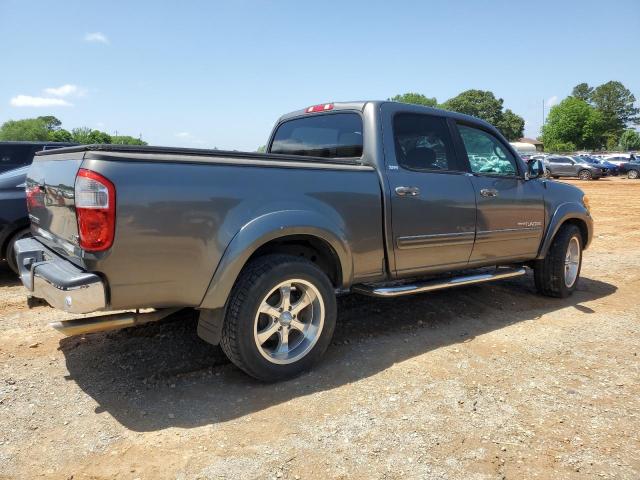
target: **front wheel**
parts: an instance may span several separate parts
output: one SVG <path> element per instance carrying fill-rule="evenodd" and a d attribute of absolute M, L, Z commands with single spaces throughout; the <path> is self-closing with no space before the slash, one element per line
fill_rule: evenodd
<path fill-rule="evenodd" d="M 578 178 L 581 180 L 591 180 L 593 176 L 592 177 L 592 173 L 588 170 L 581 170 L 578 174 Z"/>
<path fill-rule="evenodd" d="M 628 179 L 638 179 L 640 175 L 638 171 L 636 170 L 629 170 L 627 174 Z"/>
<path fill-rule="evenodd" d="M 253 377 L 266 382 L 282 380 L 293 377 L 310 368 L 325 352 L 333 335 L 336 319 L 336 301 L 333 287 L 327 275 L 313 263 L 299 257 L 284 255 L 268 255 L 255 260 L 245 267 L 232 291 L 222 333 L 221 345 L 225 353 L 234 364 Z"/>
<path fill-rule="evenodd" d="M 561 227 L 544 259 L 536 261 L 534 265 L 534 280 L 538 292 L 546 296 L 565 298 L 569 296 L 576 288 L 579 278 L 581 268 L 583 243 L 580 231 L 576 225 L 567 224 Z"/>

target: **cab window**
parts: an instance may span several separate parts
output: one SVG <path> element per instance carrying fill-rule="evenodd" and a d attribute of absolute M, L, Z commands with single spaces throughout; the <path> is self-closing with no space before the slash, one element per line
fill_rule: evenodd
<path fill-rule="evenodd" d="M 452 144 L 446 119 L 429 115 L 419 114 L 401 113 L 394 116 L 394 135 L 396 158 L 398 165 L 403 168 L 416 171 L 448 171 L 456 169 Z"/>
<path fill-rule="evenodd" d="M 513 156 L 498 139 L 489 133 L 482 130 L 464 125 L 457 125 L 466 150 L 470 166 L 472 172 L 478 174 L 496 175 L 503 176 L 517 176 L 518 172 L 516 160 Z"/>

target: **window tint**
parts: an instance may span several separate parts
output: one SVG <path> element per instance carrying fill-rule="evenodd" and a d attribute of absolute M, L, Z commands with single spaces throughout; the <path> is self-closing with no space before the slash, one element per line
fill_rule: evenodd
<path fill-rule="evenodd" d="M 332 114 L 318 115 L 300 118 L 283 123 L 276 132 L 270 149 L 270 153 L 287 154 L 331 158 L 344 157 L 361 157 L 363 148 L 362 121 L 360 115 L 353 113 L 338 113 Z"/>
<path fill-rule="evenodd" d="M 394 136 L 397 162 L 401 167 L 412 170 L 439 170 L 446 171 L 455 169 L 452 145 L 447 124 L 444 118 L 418 114 L 397 114 L 394 119 Z"/>
<path fill-rule="evenodd" d="M 481 130 L 463 125 L 459 125 L 459 130 L 466 149 L 472 173 L 512 176 L 516 176 L 518 172 L 515 159 L 511 153 L 507 150 L 499 140 L 492 135 Z"/>

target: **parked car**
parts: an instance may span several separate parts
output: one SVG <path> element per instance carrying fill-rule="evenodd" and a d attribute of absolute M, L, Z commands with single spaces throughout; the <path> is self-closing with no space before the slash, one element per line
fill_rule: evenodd
<path fill-rule="evenodd" d="M 619 169 L 618 165 L 603 160 L 590 155 L 579 155 L 583 160 L 591 164 L 596 166 L 600 166 L 601 168 L 606 169 L 605 176 L 619 176 Z"/>
<path fill-rule="evenodd" d="M 532 267 L 538 292 L 553 297 L 567 297 L 578 283 L 583 250 L 592 239 L 592 220 L 584 193 L 574 186 L 538 179 L 543 173 L 541 162 L 533 162 L 528 169 L 498 130 L 482 120 L 453 112 L 394 102 L 355 102 L 317 105 L 280 117 L 268 142 L 266 154 L 170 148 L 103 145 L 76 147 L 38 154 L 27 175 L 27 194 L 34 238 L 20 240 L 15 248 L 22 281 L 34 304 L 39 297 L 58 309 L 76 313 L 149 307 L 160 310 L 144 313 L 123 313 L 59 322 L 54 326 L 69 336 L 154 321 L 177 308 L 192 307 L 200 310 L 198 334 L 208 342 L 220 345 L 234 364 L 257 379 L 272 381 L 291 377 L 311 367 L 330 345 L 336 321 L 336 293 L 354 292 L 387 298 L 519 276 Z"/>
<path fill-rule="evenodd" d="M 576 177 L 582 180 L 596 180 L 606 175 L 606 169 L 588 162 L 580 157 L 560 156 L 551 156 L 546 158 L 545 172 L 547 177 L 551 177 L 556 179 L 562 177 Z"/>
<path fill-rule="evenodd" d="M 630 162 L 620 164 L 619 169 L 621 174 L 626 174 L 629 179 L 636 179 L 640 178 L 640 159 L 637 159 Z"/>
<path fill-rule="evenodd" d="M 0 173 L 0 258 L 6 260 L 10 268 L 17 273 L 17 267 L 14 252 L 14 246 L 16 241 L 30 235 L 30 228 L 25 196 L 25 180 L 29 166 L 24 167 Z"/>
<path fill-rule="evenodd" d="M 27 165 L 31 164 L 35 152 L 39 151 L 76 145 L 75 143 L 53 142 L 11 141 L 0 141 L 0 173 Z"/>
<path fill-rule="evenodd" d="M 604 160 L 615 165 L 619 167 L 621 164 L 633 161 L 636 159 L 634 154 L 614 154 L 608 155 L 603 157 L 603 161 Z"/>

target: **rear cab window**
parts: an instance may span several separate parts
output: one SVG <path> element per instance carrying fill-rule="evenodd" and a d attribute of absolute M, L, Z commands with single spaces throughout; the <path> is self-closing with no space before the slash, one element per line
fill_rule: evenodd
<path fill-rule="evenodd" d="M 292 119 L 281 124 L 276 131 L 269 152 L 276 154 L 284 154 L 328 158 L 361 158 L 363 150 L 363 131 L 362 120 L 359 114 L 348 112 L 340 113 L 322 114 Z"/>

